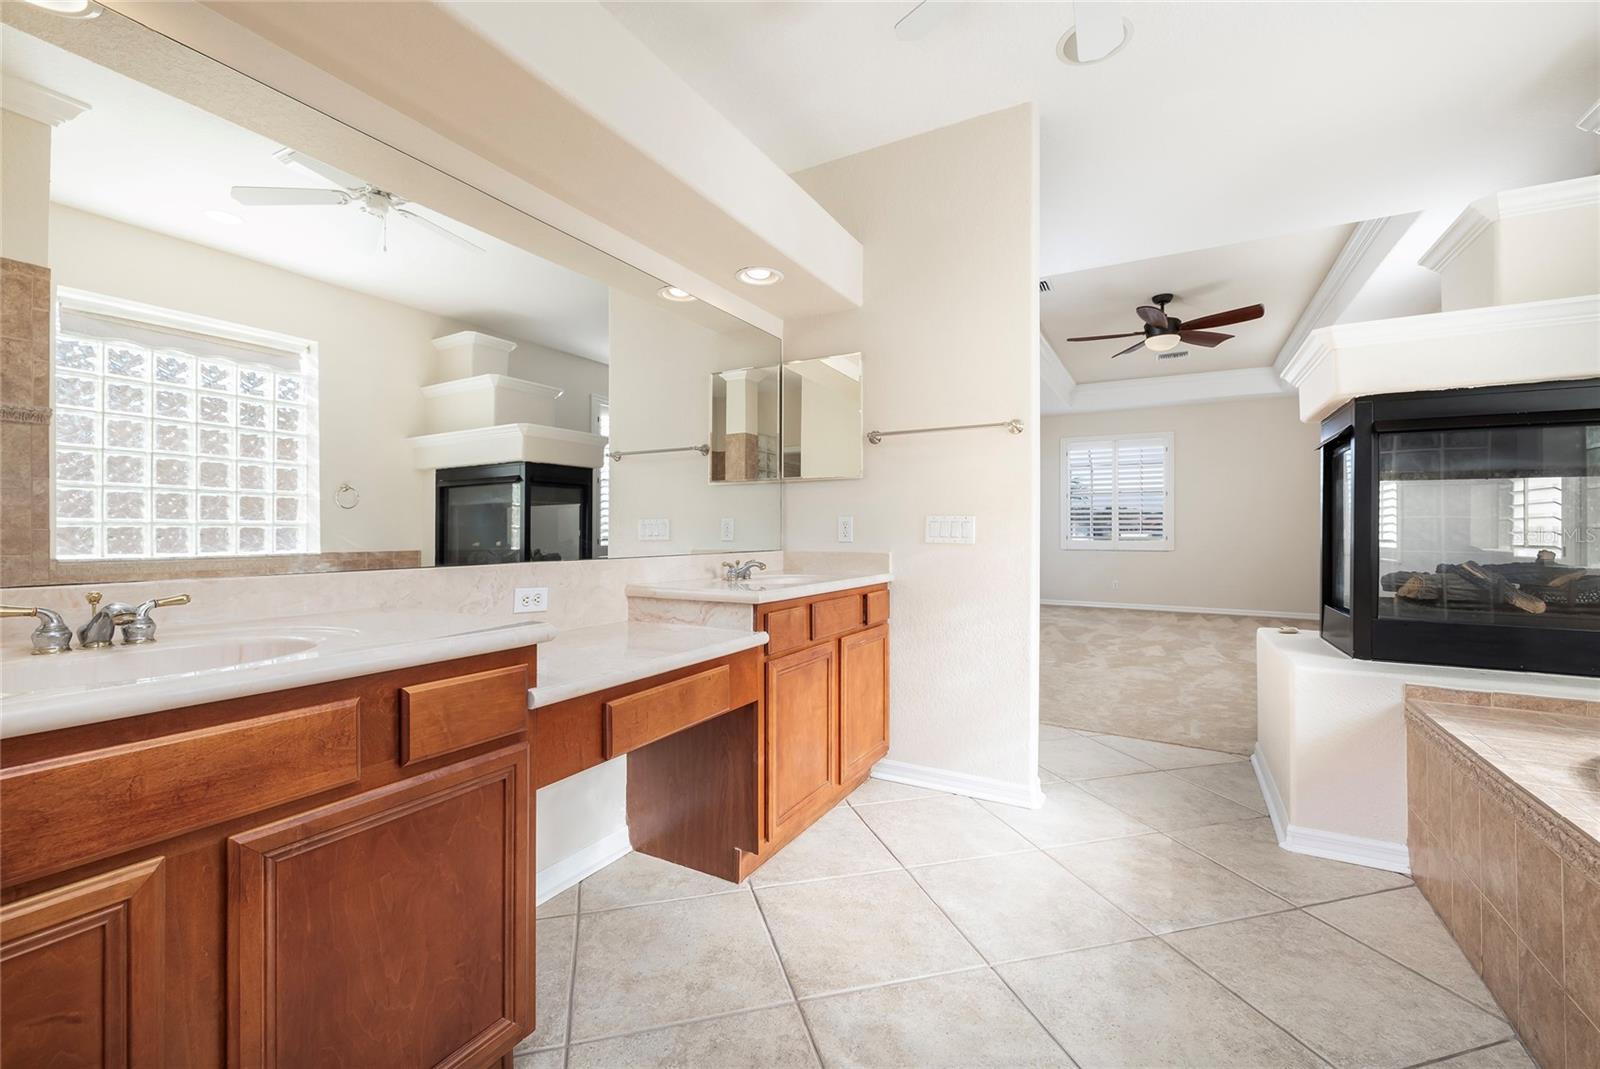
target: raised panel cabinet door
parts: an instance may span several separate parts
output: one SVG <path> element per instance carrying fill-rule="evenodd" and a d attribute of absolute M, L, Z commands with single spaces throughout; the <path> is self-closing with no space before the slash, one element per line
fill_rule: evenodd
<path fill-rule="evenodd" d="M 165 907 L 163 859 L 155 858 L 11 903 L 0 910 L 0 1066 L 101 1067 L 120 1069 L 160 1069 L 163 1063 Z"/>
<path fill-rule="evenodd" d="M 841 783 L 862 774 L 887 753 L 889 742 L 889 645 L 887 625 L 881 625 L 840 640 L 840 723 Z"/>
<path fill-rule="evenodd" d="M 510 1050 L 533 1026 L 532 845 L 533 806 L 527 744 L 518 744 L 373 790 L 229 839 L 229 1063 L 242 1069 L 482 1066 Z"/>
<path fill-rule="evenodd" d="M 780 838 L 791 822 L 804 821 L 820 797 L 833 791 L 837 734 L 837 696 L 835 686 L 835 644 L 827 643 L 768 661 L 766 668 L 767 764 L 767 838 Z"/>

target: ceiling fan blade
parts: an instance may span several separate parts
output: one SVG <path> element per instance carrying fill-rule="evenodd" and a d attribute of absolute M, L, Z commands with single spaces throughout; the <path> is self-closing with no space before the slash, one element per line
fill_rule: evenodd
<path fill-rule="evenodd" d="M 464 237 L 413 211 L 402 208 L 398 208 L 392 213 L 410 222 L 418 224 L 439 236 L 475 251 L 483 251 L 482 247 Z"/>
<path fill-rule="evenodd" d="M 231 190 L 232 197 L 239 204 L 250 206 L 343 206 L 353 199 L 345 191 L 287 187 L 233 186 Z"/>
<path fill-rule="evenodd" d="M 1165 329 L 1170 325 L 1167 316 L 1161 308 L 1151 305 L 1137 307 L 1137 313 L 1144 322 L 1158 328 Z"/>
<path fill-rule="evenodd" d="M 1119 352 L 1112 355 L 1112 359 L 1128 354 L 1144 347 L 1144 340 L 1141 341 Z"/>
<path fill-rule="evenodd" d="M 286 166 L 297 167 L 334 185 L 349 190 L 360 189 L 369 185 L 366 181 L 323 162 L 292 149 L 284 148 L 274 153 L 274 158 Z"/>
<path fill-rule="evenodd" d="M 1132 332 L 1102 335 L 1093 336 L 1075 337 L 1064 339 L 1068 342 L 1081 342 L 1116 339 L 1143 335 L 1141 331 Z"/>
<path fill-rule="evenodd" d="M 1179 337 L 1184 342 L 1208 348 L 1216 346 L 1234 336 L 1229 334 L 1203 331 L 1192 331 L 1186 328 L 1179 330 Z"/>
<path fill-rule="evenodd" d="M 1225 326 L 1258 319 L 1264 315 L 1264 307 L 1259 303 L 1185 321 L 1182 326 L 1186 329 L 1200 329 Z"/>

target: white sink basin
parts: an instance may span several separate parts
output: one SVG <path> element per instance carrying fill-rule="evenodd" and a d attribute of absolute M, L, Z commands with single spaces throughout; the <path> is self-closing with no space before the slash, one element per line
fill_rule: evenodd
<path fill-rule="evenodd" d="M 827 576 L 808 574 L 780 574 L 769 576 L 758 574 L 746 581 L 735 581 L 735 584 L 756 590 L 776 589 L 813 584 L 827 580 Z"/>
<path fill-rule="evenodd" d="M 267 633 L 162 639 L 149 644 L 85 650 L 75 648 L 69 653 L 6 660 L 0 673 L 0 694 L 7 697 L 70 687 L 100 686 L 151 681 L 203 672 L 240 670 L 295 657 L 313 650 L 329 637 L 355 633 L 349 628 L 303 628 L 287 633 Z"/>

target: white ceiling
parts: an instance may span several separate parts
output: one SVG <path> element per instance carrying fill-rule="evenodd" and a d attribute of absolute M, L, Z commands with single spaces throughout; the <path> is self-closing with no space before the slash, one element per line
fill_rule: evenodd
<path fill-rule="evenodd" d="M 272 158 L 280 145 L 149 87 L 9 27 L 0 38 L 0 56 L 8 73 L 90 104 L 90 110 L 54 130 L 51 200 L 453 319 L 491 333 L 523 339 L 602 362 L 608 357 L 608 286 L 415 205 L 410 205 L 482 246 L 483 252 L 470 251 L 401 221 L 389 225 L 387 252 L 378 252 L 379 222 L 351 207 L 277 208 L 239 206 L 228 195 L 231 185 L 330 186 Z M 242 218 L 242 226 L 217 223 L 204 217 L 207 209 L 220 209 Z"/>
<path fill-rule="evenodd" d="M 1134 26 L 1134 38 L 1119 54 L 1098 65 L 1071 68 L 1054 58 L 1055 43 L 1074 20 L 1071 3 L 941 3 L 925 37 L 901 42 L 891 28 L 915 4 L 905 3 L 606 3 L 608 9 L 781 165 L 793 171 L 1020 102 L 1037 101 L 1041 125 L 1041 275 L 1050 275 L 1465 202 L 1485 192 L 1593 173 L 1600 164 L 1600 140 L 1573 126 L 1600 93 L 1600 5 L 1581 3 L 1128 3 L 1117 5 Z"/>
<path fill-rule="evenodd" d="M 1076 383 L 1086 383 L 1270 366 L 1354 228 L 1349 224 L 1050 277 L 1051 292 L 1040 294 L 1041 332 Z M 1181 344 L 1185 357 L 1162 359 L 1146 348 L 1112 359 L 1139 338 L 1069 343 L 1067 337 L 1141 331 L 1143 326 L 1134 310 L 1158 293 L 1175 294 L 1166 311 L 1185 320 L 1260 302 L 1266 308 L 1263 318 L 1214 330 L 1235 336 L 1213 349 Z"/>

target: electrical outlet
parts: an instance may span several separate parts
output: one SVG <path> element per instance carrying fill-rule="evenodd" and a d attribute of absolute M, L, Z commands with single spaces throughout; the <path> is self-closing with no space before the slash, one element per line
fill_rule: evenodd
<path fill-rule="evenodd" d="M 852 543 L 854 538 L 854 522 L 852 516 L 838 516 L 837 521 L 837 542 L 842 543 Z"/>
<path fill-rule="evenodd" d="M 720 539 L 724 542 L 731 542 L 735 540 L 734 525 L 734 519 L 726 517 L 721 519 L 720 524 Z"/>
<path fill-rule="evenodd" d="M 974 544 L 976 540 L 976 517 L 972 516 L 925 516 L 925 543 L 958 544 Z"/>
<path fill-rule="evenodd" d="M 637 523 L 637 537 L 639 541 L 670 541 L 670 520 L 663 518 L 655 518 L 651 519 L 640 519 Z"/>
<path fill-rule="evenodd" d="M 513 613 L 545 612 L 549 606 L 549 597 L 548 588 L 516 588 L 514 592 L 513 607 Z"/>

